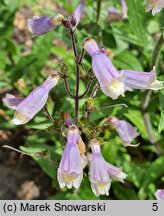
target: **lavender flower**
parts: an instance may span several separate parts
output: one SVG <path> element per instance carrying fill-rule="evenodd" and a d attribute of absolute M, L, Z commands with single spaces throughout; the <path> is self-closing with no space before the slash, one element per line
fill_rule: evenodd
<path fill-rule="evenodd" d="M 148 11 L 152 10 L 152 14 L 153 16 L 157 13 L 161 11 L 164 7 L 164 1 L 162 0 L 147 0 L 146 7 L 146 12 L 150 12 Z"/>
<path fill-rule="evenodd" d="M 46 33 L 54 29 L 56 26 L 61 24 L 63 17 L 62 15 L 58 15 L 54 17 L 43 16 L 41 17 L 33 17 L 32 19 L 28 19 L 27 21 L 27 25 L 30 32 L 35 35 L 41 35 Z"/>
<path fill-rule="evenodd" d="M 126 3 L 126 1 L 125 0 L 121 0 L 122 10 L 122 12 L 123 18 L 127 18 L 127 13 L 128 9 Z"/>
<path fill-rule="evenodd" d="M 155 192 L 155 196 L 157 199 L 158 200 L 164 200 L 164 189 L 160 190 L 158 190 Z"/>
<path fill-rule="evenodd" d="M 92 65 L 93 71 L 95 75 L 99 82 L 101 88 L 104 93 L 105 94 L 113 99 L 117 99 L 120 95 L 124 96 L 125 87 L 124 82 L 124 73 L 119 73 L 110 60 L 104 53 L 102 53 L 95 40 L 90 38 L 86 38 L 84 41 L 84 47 L 88 53 L 89 53 L 92 58 Z"/>
<path fill-rule="evenodd" d="M 80 19 L 85 7 L 85 0 L 81 0 L 81 1 L 78 5 L 76 9 L 74 11 L 71 18 L 72 20 L 73 23 L 74 21 L 73 25 L 74 27 L 78 25 L 80 21 Z"/>
<path fill-rule="evenodd" d="M 12 121 L 13 124 L 18 125 L 24 124 L 31 120 L 45 105 L 47 101 L 49 92 L 57 83 L 59 79 L 59 78 L 58 74 L 51 74 L 42 85 L 38 87 L 34 90 L 25 98 L 18 98 L 10 94 L 6 94 L 6 97 L 4 98 L 3 99 L 4 104 L 10 108 L 16 110 L 14 115 L 14 119 Z"/>
<path fill-rule="evenodd" d="M 123 73 L 124 73 L 126 78 L 125 77 L 125 82 L 126 90 L 141 89 L 147 89 L 158 90 L 163 88 L 163 81 L 159 81 L 156 79 L 156 75 L 155 66 L 151 72 L 142 72 L 131 70 L 123 70 L 119 71 L 121 75 Z"/>
<path fill-rule="evenodd" d="M 117 118 L 112 116 L 107 120 L 113 127 L 114 125 L 114 127 L 118 133 L 122 141 L 124 147 L 130 146 L 135 147 L 139 145 L 139 144 L 134 145 L 134 143 L 132 146 L 131 142 L 140 134 L 136 131 L 138 130 L 126 121 L 117 119 Z"/>
<path fill-rule="evenodd" d="M 122 182 L 123 183 L 124 183 L 124 179 L 127 177 L 127 174 L 123 172 L 122 173 L 122 168 L 119 168 L 109 163 L 106 163 L 108 171 L 108 173 L 111 179 Z"/>
<path fill-rule="evenodd" d="M 91 183 L 91 187 L 93 192 L 96 196 L 103 195 L 109 195 L 109 191 L 111 183 L 111 179 L 114 179 L 123 182 L 123 179 L 126 178 L 127 174 L 123 173 L 121 168 L 118 168 L 110 164 L 105 161 L 101 154 L 100 146 L 99 142 L 95 139 L 92 139 L 90 142 L 92 153 L 89 157 L 90 162 L 89 165 L 89 178 Z"/>
<path fill-rule="evenodd" d="M 7 93 L 5 97 L 5 98 L 2 99 L 2 100 L 6 106 L 10 108 L 15 110 L 18 105 L 25 99 L 23 98 L 19 98 L 14 96 L 14 95 Z"/>
<path fill-rule="evenodd" d="M 81 156 L 78 147 L 77 143 L 81 137 L 80 137 L 78 128 L 74 125 L 73 125 L 69 127 L 67 134 L 67 141 L 65 149 L 61 159 L 60 164 L 58 170 L 57 178 L 60 186 L 60 188 L 64 188 L 66 185 L 69 189 L 73 187 L 74 187 L 77 189 L 78 189 L 82 180 L 83 176 L 84 161 L 85 155 Z"/>

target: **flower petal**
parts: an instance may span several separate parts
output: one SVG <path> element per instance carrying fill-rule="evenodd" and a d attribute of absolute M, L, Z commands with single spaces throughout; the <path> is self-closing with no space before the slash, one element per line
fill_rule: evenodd
<path fill-rule="evenodd" d="M 81 0 L 81 1 L 78 5 L 74 12 L 73 11 L 72 17 L 76 19 L 76 26 L 79 24 L 81 16 L 84 10 L 85 6 L 85 0 Z"/>
<path fill-rule="evenodd" d="M 141 72 L 133 70 L 123 70 L 119 71 L 120 73 L 124 72 L 125 76 L 125 84 L 126 88 L 131 89 L 148 89 L 157 90 L 163 88 L 163 82 L 156 79 L 156 77 L 155 66 L 151 72 Z"/>
<path fill-rule="evenodd" d="M 2 99 L 3 103 L 9 108 L 13 109 L 17 109 L 15 108 L 25 99 L 23 98 L 19 98 L 14 96 L 14 95 L 7 93 L 5 97 L 5 98 Z"/>

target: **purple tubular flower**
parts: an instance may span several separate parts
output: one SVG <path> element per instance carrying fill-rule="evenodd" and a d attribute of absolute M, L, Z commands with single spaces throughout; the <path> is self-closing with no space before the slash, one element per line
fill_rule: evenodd
<path fill-rule="evenodd" d="M 123 70 L 119 71 L 121 75 L 123 72 L 125 75 L 125 82 L 126 90 L 141 89 L 145 89 L 158 90 L 163 88 L 163 82 L 156 79 L 156 74 L 155 67 L 152 68 L 154 69 L 150 72 L 142 72 L 131 70 Z"/>
<path fill-rule="evenodd" d="M 146 7 L 146 12 L 150 12 L 148 11 L 152 10 L 152 14 L 153 16 L 157 13 L 161 11 L 164 7 L 164 1 L 162 0 L 147 0 Z"/>
<path fill-rule="evenodd" d="M 140 134 L 137 132 L 137 128 L 133 127 L 131 124 L 126 121 L 117 119 L 116 117 L 111 116 L 107 121 L 115 128 L 119 135 L 122 141 L 124 147 L 130 146 L 135 147 L 139 145 L 139 144 L 134 145 L 134 143 L 132 146 L 131 142 Z"/>
<path fill-rule="evenodd" d="M 104 93 L 105 94 L 113 99 L 117 99 L 120 95 L 124 96 L 125 87 L 124 82 L 124 73 L 119 73 L 115 67 L 113 65 L 109 58 L 103 53 L 101 51 L 95 40 L 91 38 L 86 38 L 84 41 L 84 47 L 89 54 L 92 58 L 92 65 L 93 71 L 95 75 L 99 82 L 101 88 Z"/>
<path fill-rule="evenodd" d="M 63 16 L 62 15 L 58 15 L 54 17 L 45 16 L 39 17 L 34 17 L 30 19 L 27 20 L 27 25 L 30 32 L 35 35 L 42 35 L 52 30 L 58 25 L 60 25 L 63 18 Z"/>
<path fill-rule="evenodd" d="M 91 183 L 91 187 L 93 192 L 96 196 L 103 195 L 109 195 L 109 191 L 111 183 L 111 179 L 114 179 L 123 182 L 123 179 L 126 178 L 127 174 L 123 173 L 121 168 L 118 168 L 110 164 L 105 161 L 101 154 L 100 145 L 99 143 L 96 139 L 92 139 L 90 142 L 92 153 L 89 159 L 90 160 L 89 167 L 89 178 Z"/>
<path fill-rule="evenodd" d="M 79 132 L 78 128 L 74 125 L 73 125 L 69 127 L 67 134 L 67 141 L 65 149 L 61 159 L 60 164 L 58 170 L 57 177 L 60 187 L 60 188 L 64 188 L 66 185 L 69 189 L 73 187 L 77 189 L 78 189 L 82 180 L 83 176 L 83 163 L 84 157 L 80 155 L 80 152 L 77 144 L 80 138 Z"/>
<path fill-rule="evenodd" d="M 31 120 L 45 105 L 47 101 L 49 92 L 57 83 L 59 79 L 59 75 L 57 74 L 51 74 L 42 85 L 38 87 L 34 90 L 25 98 L 24 99 L 15 97 L 15 96 L 8 94 L 6 94 L 6 96 L 3 100 L 4 104 L 10 108 L 14 109 L 15 111 L 14 118 L 12 121 L 13 124 L 18 125 L 24 124 Z"/>
<path fill-rule="evenodd" d="M 33 17 L 32 19 L 28 19 L 27 23 L 28 27 L 28 28 L 32 34 L 37 35 L 41 35 L 46 33 L 50 31 L 51 31 L 52 27 L 52 25 L 51 18 L 47 16 L 42 16 L 44 17 Z"/>
<path fill-rule="evenodd" d="M 155 192 L 155 196 L 157 199 L 158 200 L 164 200 L 164 189 L 160 190 L 158 190 Z"/>
<path fill-rule="evenodd" d="M 81 16 L 84 10 L 85 6 L 85 0 L 81 0 L 81 2 L 80 2 L 75 10 L 72 15 L 72 18 L 75 19 L 75 24 L 76 22 L 75 26 L 77 26 L 79 24 Z"/>
<path fill-rule="evenodd" d="M 127 14 L 128 10 L 126 3 L 126 1 L 125 0 L 121 0 L 122 10 L 122 14 L 124 18 L 127 18 Z"/>

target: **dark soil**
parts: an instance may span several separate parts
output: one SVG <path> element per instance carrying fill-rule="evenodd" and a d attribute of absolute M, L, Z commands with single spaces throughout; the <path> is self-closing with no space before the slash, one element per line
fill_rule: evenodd
<path fill-rule="evenodd" d="M 22 159 L 18 153 L 8 150 L 4 150 L 0 149 L 0 171 L 1 175 L 0 182 L 0 199 L 6 200 L 27 199 L 45 199 L 50 195 L 54 194 L 54 190 L 51 186 L 51 181 L 49 177 L 45 175 L 43 171 L 41 169 L 32 158 L 25 156 Z"/>

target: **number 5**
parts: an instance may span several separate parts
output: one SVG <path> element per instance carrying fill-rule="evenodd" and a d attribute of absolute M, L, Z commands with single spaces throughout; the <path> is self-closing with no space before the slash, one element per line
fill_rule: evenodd
<path fill-rule="evenodd" d="M 153 203 L 152 209 L 153 211 L 157 211 L 158 209 L 158 203 Z"/>

